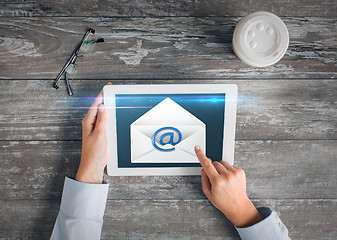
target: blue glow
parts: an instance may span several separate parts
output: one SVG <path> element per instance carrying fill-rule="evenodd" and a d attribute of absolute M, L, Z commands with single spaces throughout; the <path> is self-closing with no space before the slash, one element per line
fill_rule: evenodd
<path fill-rule="evenodd" d="M 194 96 L 188 96 L 188 95 L 185 97 L 178 97 L 179 100 L 185 102 L 213 102 L 211 103 L 225 102 L 225 98 L 218 98 L 212 97 L 210 96 L 209 98 Z M 150 96 L 148 97 L 144 96 L 140 97 L 123 97 L 119 96 L 115 98 L 117 99 L 116 100 L 124 101 L 123 100 L 133 101 L 137 102 L 147 100 L 145 99 L 150 99 L 154 101 L 156 101 L 156 98 L 161 99 L 163 98 L 161 97 Z"/>
<path fill-rule="evenodd" d="M 132 96 L 124 96 L 118 95 L 114 97 L 106 98 L 107 99 L 114 99 L 125 106 L 120 107 L 108 107 L 118 109 L 144 108 L 149 109 L 153 107 L 153 102 L 159 102 L 163 99 L 163 95 L 159 96 L 152 95 L 150 96 L 143 96 L 145 95 L 137 96 L 138 95 Z M 180 102 L 191 103 L 210 103 L 219 104 L 229 100 L 224 97 L 218 97 L 213 95 L 215 94 L 210 94 L 209 96 L 202 94 L 195 94 L 191 95 L 187 93 L 185 96 L 174 97 Z M 88 103 L 89 106 L 95 100 L 99 99 L 99 101 L 103 102 L 103 97 L 71 97 L 71 99 L 77 102 L 82 102 L 81 106 L 65 107 L 67 109 L 89 109 L 92 107 L 88 106 L 83 106 L 84 105 L 88 105 L 83 103 Z M 144 104 L 141 104 L 143 102 L 148 102 Z M 151 106 L 145 106 L 149 104 Z M 139 105 L 144 105 L 140 107 Z"/>
<path fill-rule="evenodd" d="M 130 109 L 137 108 L 141 109 L 146 108 L 148 109 L 152 107 L 145 107 L 147 106 L 141 107 L 135 107 L 131 106 L 129 107 L 104 107 L 107 109 L 113 109 L 111 108 L 118 109 Z M 97 107 L 92 107 L 88 106 L 90 107 L 66 107 L 66 109 L 84 109 L 99 108 Z"/>
<path fill-rule="evenodd" d="M 225 99 L 223 98 L 211 98 L 207 99 L 203 98 L 205 99 L 196 99 L 191 101 L 207 102 L 217 103 L 220 102 L 225 102 Z"/>
<path fill-rule="evenodd" d="M 225 99 L 223 98 L 200 98 L 185 96 L 187 97 L 181 98 L 182 101 L 193 102 L 193 101 L 198 102 L 215 102 L 213 103 L 221 102 L 225 102 Z M 241 96 L 237 98 L 237 102 L 253 102 L 262 101 L 262 99 L 258 97 L 249 97 Z M 135 101 L 139 101 L 143 100 L 147 98 L 151 98 L 152 99 L 156 97 L 116 97 L 116 99 L 122 99 L 120 100 L 128 99 L 128 100 L 132 99 Z M 72 100 L 94 100 L 98 97 L 71 97 Z M 230 99 L 227 99 L 227 101 L 230 101 Z M 100 99 L 102 99 L 103 100 L 104 99 L 100 97 Z M 112 98 L 107 98 L 110 99 Z"/>

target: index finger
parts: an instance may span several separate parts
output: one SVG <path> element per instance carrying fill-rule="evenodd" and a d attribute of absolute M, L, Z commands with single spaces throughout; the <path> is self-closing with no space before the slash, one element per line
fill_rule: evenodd
<path fill-rule="evenodd" d="M 201 164 L 203 168 L 212 183 L 212 179 L 215 179 L 213 178 L 219 175 L 219 174 L 213 164 L 212 164 L 210 159 L 206 157 L 200 147 L 201 146 L 197 146 L 199 145 L 195 146 L 195 151 L 200 163 Z"/>

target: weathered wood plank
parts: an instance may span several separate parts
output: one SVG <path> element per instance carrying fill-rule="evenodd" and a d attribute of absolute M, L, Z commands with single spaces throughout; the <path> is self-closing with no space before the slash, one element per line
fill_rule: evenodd
<path fill-rule="evenodd" d="M 135 84 L 178 83 L 237 83 L 239 87 L 239 95 L 237 116 L 236 139 L 337 139 L 337 106 L 336 102 L 337 80 L 237 80 L 233 81 L 227 80 L 146 80 L 142 81 L 136 80 L 117 80 L 111 82 L 118 84 L 131 83 Z M 0 80 L 1 109 L 0 116 L 0 140 L 81 140 L 81 121 L 87 110 L 93 100 L 84 97 L 95 97 L 107 81 L 101 80 L 71 81 L 76 98 L 67 96 L 63 81 L 60 83 L 61 89 L 55 90 L 52 86 L 52 80 L 45 81 L 39 80 Z"/>
<path fill-rule="evenodd" d="M 332 239 L 336 237 L 337 161 L 337 81 L 337 47 L 336 2 L 327 0 L 319 1 L 258 2 L 244 1 L 128 1 L 53 1 L 41 0 L 19 1 L 0 1 L 0 86 L 1 103 L 0 122 L 0 210 L 1 220 L 0 239 L 49 239 L 59 206 L 64 176 L 74 176 L 80 159 L 81 120 L 87 109 L 93 99 L 73 98 L 67 97 L 64 87 L 57 91 L 51 88 L 51 83 L 88 27 L 92 27 L 107 40 L 102 44 L 98 44 L 93 53 L 78 61 L 79 72 L 76 78 L 87 81 L 71 81 L 77 97 L 94 97 L 108 78 L 117 84 L 130 83 L 239 83 L 239 95 L 236 142 L 236 164 L 246 170 L 249 195 L 258 206 L 269 206 L 277 211 L 287 226 L 293 239 Z M 200 176 L 146 177 L 107 177 L 110 187 L 102 239 L 239 239 L 232 225 L 208 202 L 201 190 Z M 270 11 L 282 17 L 290 32 L 290 45 L 285 57 L 275 66 L 260 69 L 250 68 L 240 61 L 231 51 L 231 39 L 234 28 L 241 17 L 258 10 Z"/>
<path fill-rule="evenodd" d="M 122 201 L 116 202 L 109 201 L 104 220 L 103 233 L 103 238 L 110 239 L 116 237 L 122 239 L 194 239 L 240 239 L 231 223 L 217 210 L 207 200 L 195 201 L 179 201 L 138 201 L 126 202 Z M 336 200 L 261 200 L 254 203 L 258 206 L 268 206 L 277 211 L 280 217 L 290 231 L 290 236 L 294 239 L 333 239 L 336 235 L 337 231 L 335 228 L 337 222 L 336 211 Z"/>
<path fill-rule="evenodd" d="M 280 62 L 272 66 L 264 68 L 253 68 L 245 64 L 233 54 L 231 45 L 232 35 L 236 24 L 240 18 L 231 17 L 196 18 L 190 17 L 168 18 L 100 18 L 96 17 L 60 18 L 48 17 L 44 18 L 2 18 L 0 25 L 0 79 L 54 79 L 61 69 L 82 37 L 87 27 L 94 27 L 97 33 L 105 38 L 105 42 L 98 44 L 92 53 L 77 61 L 78 69 L 77 79 L 137 79 L 221 78 L 231 79 L 236 78 L 296 78 L 337 78 L 337 31 L 336 18 L 298 17 L 289 17 L 283 18 L 288 28 L 290 36 L 290 44 L 285 56 Z"/>
<path fill-rule="evenodd" d="M 25 1 L 14 0 L 10 1 L 0 1 L 0 16 L 18 17 L 41 16 L 135 16 L 227 16 L 244 16 L 256 11 L 269 11 L 282 16 L 327 16 L 336 17 L 336 2 L 327 0 L 317 1 L 308 0 L 298 1 L 269 1 L 267 5 L 264 1 L 251 1 L 247 0 L 239 1 L 230 0 L 210 1 L 204 0 L 194 1 L 186 0 L 164 1 L 166 0 L 154 1 L 147 0 L 139 1 L 120 1 L 116 0 L 94 1 L 84 0 L 86 1 L 68 1 L 62 0 L 57 2 L 48 0 L 35 0 Z"/>
<path fill-rule="evenodd" d="M 278 198 L 282 199 L 293 198 L 337 198 L 337 166 L 336 162 L 337 150 L 337 141 L 314 141 L 236 141 L 235 164 L 241 167 L 246 171 L 248 196 L 255 198 Z M 74 177 L 79 163 L 81 147 L 81 141 L 54 141 L 12 142 L 2 141 L 0 156 L 0 179 L 1 183 L 0 200 L 53 199 L 60 198 L 65 176 Z M 105 177 L 110 184 L 110 190 L 108 198 L 117 200 L 128 199 L 206 199 L 201 190 L 200 176 L 121 177 Z"/>
<path fill-rule="evenodd" d="M 102 232 L 102 239 L 240 239 L 231 223 L 206 200 L 115 200 L 108 200 L 107 203 Z M 291 239 L 318 239 L 327 240 L 334 239 L 337 233 L 335 226 L 337 222 L 337 203 L 336 199 L 325 200 L 321 199 L 279 200 L 268 199 L 255 201 L 256 206 L 267 206 L 276 211 L 289 230 Z M 0 238 L 11 239 L 49 239 L 59 208 L 59 201 L 38 200 L 36 201 L 1 201 L 0 214 L 4 216 L 0 233 Z"/>

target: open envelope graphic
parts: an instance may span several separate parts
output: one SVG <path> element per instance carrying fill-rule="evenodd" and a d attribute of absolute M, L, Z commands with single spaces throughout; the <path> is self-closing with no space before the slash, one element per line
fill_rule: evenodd
<path fill-rule="evenodd" d="M 131 163 L 199 163 L 194 151 L 194 146 L 199 145 L 203 151 L 205 151 L 206 141 L 206 128 L 205 124 L 182 107 L 171 99 L 170 98 L 166 98 L 131 124 L 130 126 L 131 142 Z"/>

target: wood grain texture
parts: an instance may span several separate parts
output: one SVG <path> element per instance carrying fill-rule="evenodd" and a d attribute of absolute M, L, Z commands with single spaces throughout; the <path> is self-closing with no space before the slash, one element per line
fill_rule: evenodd
<path fill-rule="evenodd" d="M 238 83 L 239 89 L 235 158 L 235 164 L 246 170 L 248 194 L 257 206 L 267 206 L 276 211 L 289 230 L 291 239 L 335 239 L 337 235 L 337 80 L 337 4 L 335 0 L 271 1 L 197 0 L 143 1 L 93 0 L 70 1 L 30 0 L 1 0 L 0 5 L 0 155 L 0 239 L 49 239 L 58 211 L 65 176 L 74 176 L 78 167 L 81 148 L 81 120 L 96 95 L 109 79 L 113 84 Z M 114 177 L 105 176 L 110 186 L 101 239 L 239 239 L 234 227 L 213 207 L 202 192 L 200 176 Z M 234 55 L 231 45 L 233 31 L 239 20 L 250 13 L 262 10 L 272 12 L 281 17 L 289 30 L 290 44 L 285 56 L 278 64 L 265 68 L 253 68 L 246 65 Z M 92 53 L 77 61 L 78 73 L 72 82 L 75 97 L 68 97 L 62 80 L 58 91 L 50 86 L 88 27 L 93 27 L 99 35 L 105 37 L 105 42 L 97 45 Z"/>
<path fill-rule="evenodd" d="M 226 239 L 240 239 L 235 229 L 223 215 L 210 204 L 208 200 L 108 200 L 105 213 L 102 234 L 102 239 Z M 258 206 L 268 206 L 276 211 L 289 230 L 289 234 L 292 239 L 305 240 L 313 239 L 328 240 L 334 239 L 337 233 L 336 229 L 337 215 L 337 201 L 332 199 L 288 199 L 284 200 L 267 199 L 253 201 Z M 0 232 L 0 238 L 21 239 L 49 239 L 58 211 L 60 201 L 50 200 L 25 201 L 0 201 L 2 207 L 0 209 L 1 216 L 7 216 L 3 220 Z"/>
<path fill-rule="evenodd" d="M 236 139 L 337 139 L 337 101 L 336 97 L 337 87 L 337 80 L 271 80 L 155 80 L 113 80 L 112 84 L 128 84 L 199 83 L 211 84 L 218 83 L 238 83 L 239 93 L 237 116 L 236 133 Z M 2 109 L 0 113 L 0 140 L 81 140 L 81 121 L 95 97 L 107 81 L 103 80 L 75 80 L 71 82 L 76 97 L 68 97 L 62 80 L 60 84 L 60 89 L 56 90 L 51 87 L 53 80 L 0 80 L 0 89 Z"/>
<path fill-rule="evenodd" d="M 80 41 L 87 27 L 93 27 L 97 33 L 105 38 L 105 42 L 96 45 L 94 52 L 77 61 L 78 69 L 77 79 L 182 79 L 190 78 L 255 79 L 273 79 L 292 78 L 296 79 L 315 78 L 337 78 L 337 29 L 336 18 L 322 17 L 287 17 L 283 18 L 290 35 L 290 45 L 283 59 L 275 65 L 263 68 L 254 68 L 247 65 L 234 55 L 231 45 L 233 31 L 240 18 L 236 17 L 225 17 L 199 18 L 189 17 L 167 18 L 103 18 L 98 17 L 58 18 L 48 17 L 44 18 L 2 18 L 0 25 L 0 79 L 54 79 L 68 59 L 75 47 Z"/>
<path fill-rule="evenodd" d="M 314 0 L 292 1 L 268 1 L 268 3 L 260 1 L 241 0 L 243 1 L 227 0 L 210 1 L 204 0 L 172 0 L 168 1 L 162 0 L 156 1 L 146 0 L 136 1 L 128 0 L 122 1 L 114 0 L 92 1 L 88 0 L 74 1 L 68 1 L 62 0 L 58 1 L 42 0 L 16 0 L 8 1 L 0 1 L 0 16 L 19 17 L 44 16 L 123 16 L 127 17 L 132 16 L 141 16 L 145 17 L 154 16 L 244 16 L 256 11 L 268 11 L 281 16 L 336 16 L 336 1 L 332 0 L 323 0 L 318 2 Z"/>
<path fill-rule="evenodd" d="M 337 199 L 337 166 L 336 162 L 337 150 L 337 141 L 309 140 L 311 141 L 236 141 L 235 156 L 235 164 L 241 167 L 246 171 L 247 179 L 247 191 L 249 196 L 253 198 L 270 198 L 285 199 L 289 198 L 332 199 Z M 52 199 L 60 199 L 65 176 L 74 177 L 79 164 L 81 145 L 81 141 L 19 141 L 1 141 L 0 166 L 1 164 L 0 175 L 1 185 L 0 200 Z M 148 177 L 105 177 L 110 184 L 108 199 L 119 200 L 132 199 L 136 200 L 151 199 L 198 200 L 206 198 L 201 190 L 200 176 L 170 176 Z"/>

